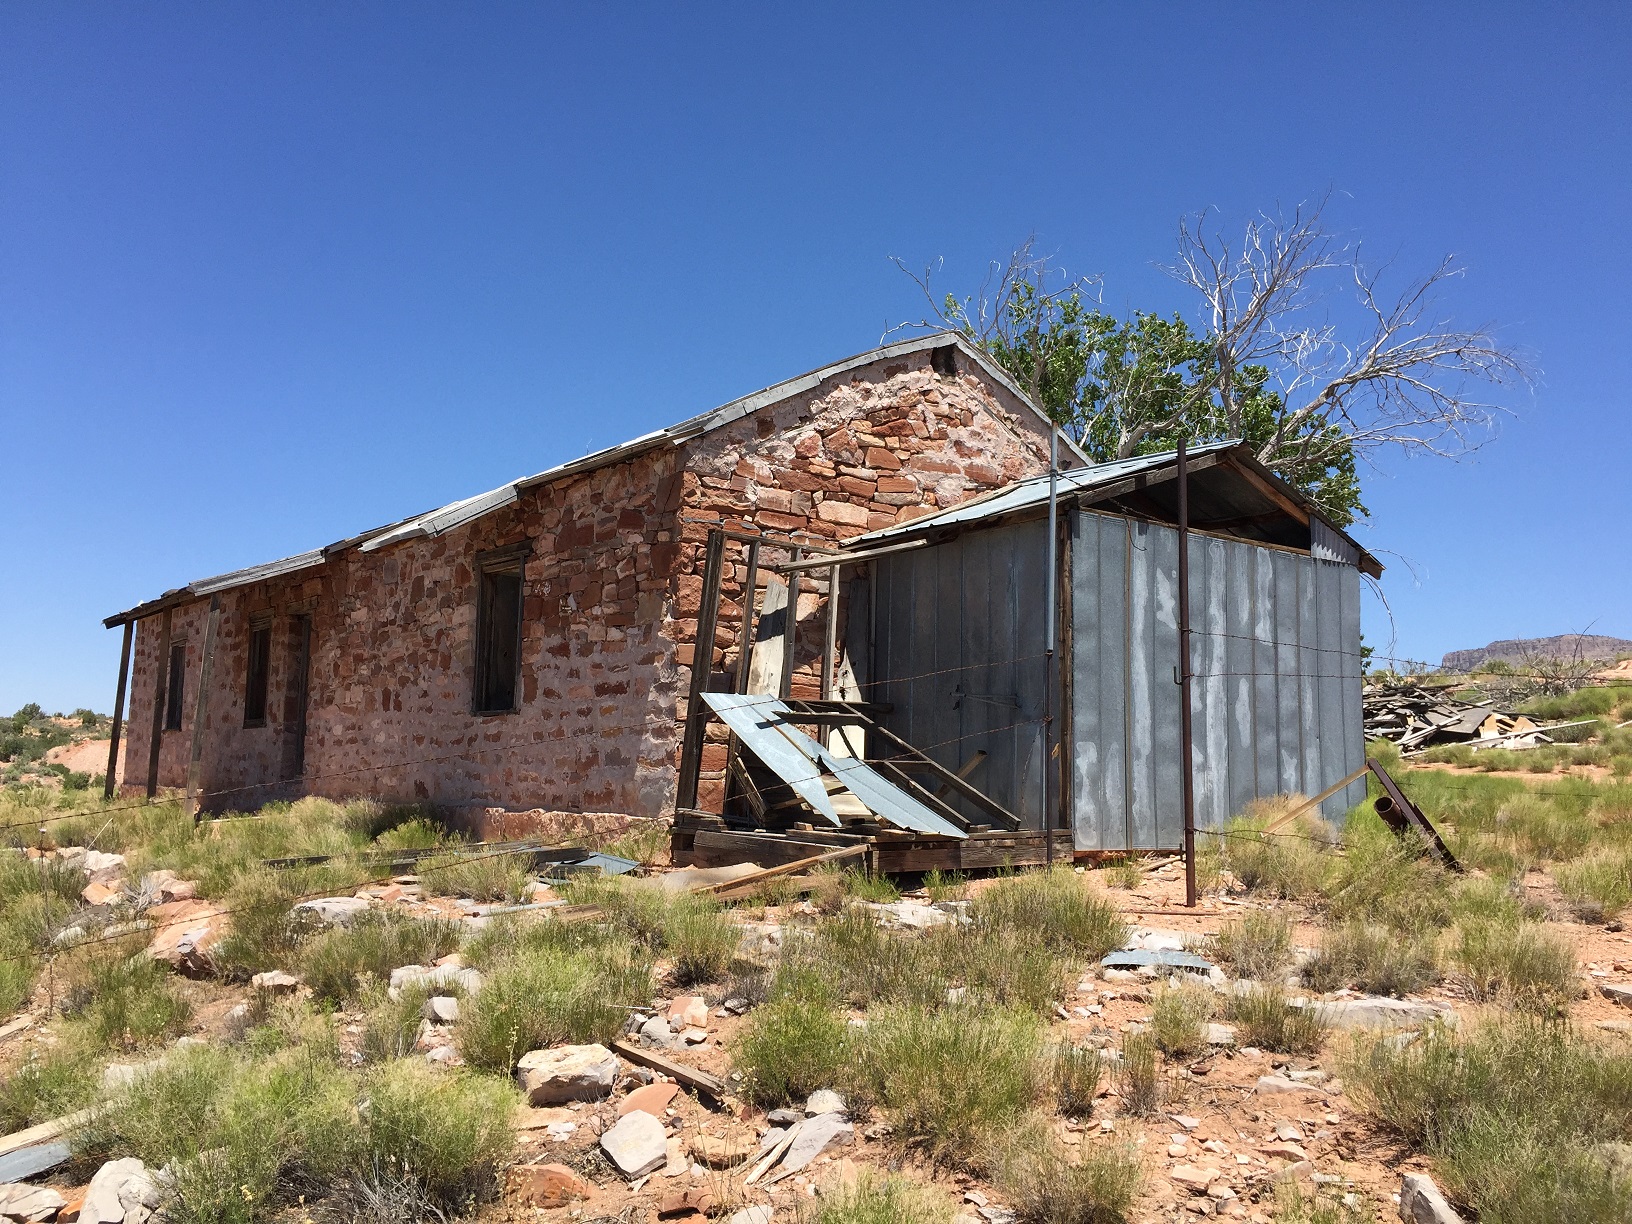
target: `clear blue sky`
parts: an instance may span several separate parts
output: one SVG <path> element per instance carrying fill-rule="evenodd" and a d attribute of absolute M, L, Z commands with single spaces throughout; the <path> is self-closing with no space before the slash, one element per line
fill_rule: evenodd
<path fill-rule="evenodd" d="M 1500 637 L 1581 629 L 1631 637 L 1632 309 L 1632 16 L 1618 5 L 855 6 L 10 3 L 0 20 L 0 706 L 111 707 L 118 638 L 99 618 L 184 581 L 320 545 L 648 430 L 871 345 L 922 304 L 886 257 L 947 258 L 947 283 L 968 282 L 1031 231 L 1073 271 L 1104 274 L 1109 306 L 1172 310 L 1185 302 L 1160 272 L 1181 213 L 1214 205 L 1231 217 L 1335 190 L 1334 223 L 1410 269 L 1456 251 L 1470 268 L 1449 302 L 1462 322 L 1496 321 L 1545 371 L 1537 392 L 1473 462 L 1391 461 L 1365 484 L 1374 519 L 1359 535 L 1386 556 L 1401 653 L 1427 657 Z M 1372 610 L 1368 640 L 1387 640 L 1387 623 Z"/>

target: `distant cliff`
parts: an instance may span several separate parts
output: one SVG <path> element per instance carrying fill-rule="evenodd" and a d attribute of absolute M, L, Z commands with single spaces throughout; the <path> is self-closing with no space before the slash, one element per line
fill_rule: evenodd
<path fill-rule="evenodd" d="M 1589 634 L 1566 634 L 1553 637 L 1495 641 L 1484 647 L 1448 652 L 1443 656 L 1442 667 L 1449 672 L 1468 672 L 1485 662 L 1501 660 L 1518 665 L 1529 659 L 1573 659 L 1613 661 L 1619 654 L 1632 653 L 1632 640 Z"/>

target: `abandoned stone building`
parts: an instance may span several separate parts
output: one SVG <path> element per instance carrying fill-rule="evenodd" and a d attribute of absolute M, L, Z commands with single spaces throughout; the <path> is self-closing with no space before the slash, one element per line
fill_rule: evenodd
<path fill-rule="evenodd" d="M 118 692 L 130 698 L 122 786 L 128 791 L 188 787 L 208 810 L 249 809 L 269 799 L 309 794 L 429 800 L 443 805 L 663 814 L 672 809 L 697 619 L 704 541 L 711 526 L 826 546 L 935 512 L 1048 469 L 1049 422 L 987 357 L 960 337 L 947 332 L 884 346 L 776 385 L 671 427 L 470 498 L 312 551 L 186 585 L 105 620 L 126 630 Z M 719 667 L 742 621 L 744 569 L 734 565 L 724 577 L 712 662 Z M 825 588 L 809 581 L 796 604 L 800 624 L 818 618 Z M 704 783 L 718 785 L 724 746 L 712 744 L 703 759 Z M 1061 468 L 1085 466 L 1083 455 L 1062 442 Z"/>

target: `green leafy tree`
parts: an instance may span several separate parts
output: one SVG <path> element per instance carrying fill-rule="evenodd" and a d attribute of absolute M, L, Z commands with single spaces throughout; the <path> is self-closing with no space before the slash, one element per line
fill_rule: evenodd
<path fill-rule="evenodd" d="M 1196 294 L 1198 322 L 1139 311 L 1121 320 L 1098 306 L 1097 281 L 1064 277 L 1024 243 L 975 295 L 935 297 L 928 272 L 916 280 L 935 312 L 920 325 L 955 328 L 983 346 L 1092 458 L 1102 461 L 1173 449 L 1182 433 L 1192 443 L 1235 438 L 1250 444 L 1260 461 L 1305 493 L 1340 526 L 1364 516 L 1358 462 L 1391 445 L 1408 453 L 1459 455 L 1488 437 L 1498 409 L 1473 397 L 1470 385 L 1506 387 L 1529 382 L 1525 363 L 1483 329 L 1464 331 L 1431 318 L 1435 288 L 1460 272 L 1449 259 L 1391 300 L 1381 296 L 1376 276 L 1325 231 L 1320 208 L 1249 221 L 1242 244 L 1233 247 L 1200 218 L 1181 224 L 1177 262 L 1167 271 Z M 1351 282 L 1360 307 L 1355 335 L 1341 334 L 1324 309 L 1335 277 Z"/>

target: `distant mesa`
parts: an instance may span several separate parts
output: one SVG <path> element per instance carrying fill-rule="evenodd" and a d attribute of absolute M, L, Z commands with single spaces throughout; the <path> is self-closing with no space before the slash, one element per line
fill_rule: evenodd
<path fill-rule="evenodd" d="M 1552 637 L 1495 641 L 1484 647 L 1448 652 L 1443 656 L 1442 667 L 1447 672 L 1459 673 L 1468 672 L 1485 663 L 1497 661 L 1518 665 L 1537 660 L 1573 660 L 1614 662 L 1619 655 L 1632 653 L 1632 640 L 1589 634 L 1565 634 Z"/>

